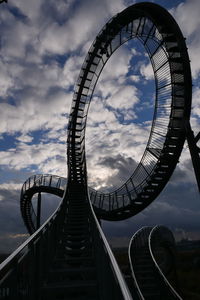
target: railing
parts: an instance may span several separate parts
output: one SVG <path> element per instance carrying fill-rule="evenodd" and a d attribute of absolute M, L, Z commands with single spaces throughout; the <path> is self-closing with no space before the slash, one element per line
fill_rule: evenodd
<path fill-rule="evenodd" d="M 8 300 L 19 299 L 34 300 L 39 299 L 41 284 L 45 277 L 50 263 L 54 255 L 57 244 L 57 239 L 63 220 L 65 211 L 64 207 L 64 203 L 61 203 L 57 209 L 42 226 L 15 251 L 2 263 L 0 265 L 0 299 L 10 299 Z"/>
<path fill-rule="evenodd" d="M 49 174 L 38 174 L 28 178 L 24 183 L 21 190 L 20 201 L 20 206 L 22 217 L 27 228 L 30 234 L 33 234 L 37 229 L 37 214 L 33 206 L 32 202 L 32 198 L 34 194 L 41 192 L 45 192 L 56 195 L 56 196 L 63 197 L 66 185 L 67 185 L 67 178 Z M 89 187 L 89 194 L 91 195 L 93 191 L 93 189 Z"/>
<path fill-rule="evenodd" d="M 11 300 L 15 299 L 30 300 L 40 299 L 41 295 L 41 290 L 43 283 L 47 276 L 49 266 L 55 254 L 56 249 L 59 236 L 63 226 L 63 222 L 66 217 L 66 201 L 61 203 L 53 215 L 29 238 L 0 265 L 0 299 L 7 299 Z M 101 299 L 132 300 L 132 298 L 110 248 L 96 217 L 91 204 L 89 204 L 91 209 L 89 216 L 91 224 L 91 235 L 93 239 L 95 248 L 94 250 L 96 267 L 98 282 L 98 289 Z"/>
<path fill-rule="evenodd" d="M 38 228 L 38 223 L 37 214 L 34 209 L 32 202 L 32 198 L 35 193 L 44 192 L 50 193 L 58 196 L 63 197 L 63 196 L 67 182 L 66 178 L 55 175 L 43 174 L 45 175 L 39 174 L 38 174 L 28 178 L 24 183 L 21 190 L 20 201 L 20 206 L 22 217 L 27 228 L 30 234 L 34 233 Z"/>
<path fill-rule="evenodd" d="M 166 299 L 175 299 L 182 300 L 181 296 L 175 290 L 167 279 L 161 268 L 156 260 L 155 254 L 156 246 L 157 248 L 159 244 L 166 242 L 168 243 L 168 247 L 170 247 L 170 245 L 174 245 L 174 239 L 172 234 L 170 230 L 163 226 L 155 226 L 150 233 L 148 240 L 149 246 L 149 250 L 156 269 L 160 279 L 162 285 L 163 295 L 165 295 Z"/>
<path fill-rule="evenodd" d="M 132 237 L 129 243 L 128 253 L 130 266 L 132 275 L 136 289 L 137 292 L 140 300 L 145 300 L 145 298 L 144 297 L 136 276 L 134 269 L 134 263 L 133 258 L 136 259 L 137 259 L 136 253 L 134 252 L 139 251 L 140 253 L 141 249 L 141 248 L 145 247 L 148 243 L 148 237 L 152 227 L 146 226 L 144 226 L 135 233 Z"/>
<path fill-rule="evenodd" d="M 119 299 L 131 300 L 132 297 L 123 277 L 113 254 L 101 228 L 94 212 L 91 202 L 90 203 L 91 212 L 92 218 L 92 229 L 94 238 L 95 252 L 96 261 L 98 273 L 98 278 L 100 295 L 100 299 L 111 300 L 109 299 L 121 300 Z"/>
<path fill-rule="evenodd" d="M 153 271 L 153 277 L 148 279 L 150 285 L 154 284 L 158 294 L 157 293 L 156 299 L 175 300 L 183 300 L 180 296 L 172 286 L 167 279 L 165 273 L 166 272 L 165 268 L 173 268 L 174 265 L 169 266 L 169 261 L 166 266 L 161 269 L 162 262 L 158 262 L 155 254 L 159 249 L 161 245 L 167 249 L 165 250 L 171 250 L 174 246 L 175 243 L 174 238 L 170 230 L 163 226 L 147 227 L 147 226 L 140 229 L 133 235 L 129 244 L 129 260 L 135 287 L 137 291 L 140 300 L 145 300 L 144 292 L 142 284 L 142 281 L 138 280 L 137 273 L 137 269 L 135 270 L 137 262 L 137 255 L 139 258 L 144 248 L 146 252 L 146 259 L 148 259 L 148 262 L 146 261 L 147 264 L 152 263 L 151 271 Z M 140 273 L 142 270 L 140 268 Z M 173 264 L 173 262 L 170 263 Z"/>
<path fill-rule="evenodd" d="M 55 175 L 47 174 L 38 174 L 30 177 L 25 181 L 22 187 L 22 191 L 21 189 L 22 194 L 24 193 L 31 188 L 35 187 L 40 186 L 52 187 L 60 189 L 64 191 L 65 187 L 67 183 L 67 179 L 66 178 Z"/>

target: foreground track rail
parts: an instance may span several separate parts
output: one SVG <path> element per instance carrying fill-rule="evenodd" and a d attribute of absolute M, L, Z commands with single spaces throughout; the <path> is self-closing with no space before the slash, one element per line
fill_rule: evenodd
<path fill-rule="evenodd" d="M 0 299 L 15 299 L 37 300 L 50 299 L 78 299 L 82 300 L 99 299 L 122 299 L 131 300 L 132 298 L 113 255 L 94 213 L 87 196 L 87 191 L 82 185 L 73 185 L 67 190 L 64 200 L 60 205 L 56 212 L 48 219 L 42 227 L 38 230 L 3 263 L 0 266 Z"/>
<path fill-rule="evenodd" d="M 129 247 L 129 260 L 131 268 L 133 278 L 135 286 L 137 290 L 138 295 L 140 300 L 170 300 L 174 299 L 178 300 L 182 300 L 181 296 L 177 292 L 167 279 L 170 273 L 175 273 L 175 267 L 173 255 L 175 244 L 173 235 L 169 229 L 163 226 L 157 226 L 153 227 L 144 227 L 137 231 L 133 236 L 130 242 Z"/>

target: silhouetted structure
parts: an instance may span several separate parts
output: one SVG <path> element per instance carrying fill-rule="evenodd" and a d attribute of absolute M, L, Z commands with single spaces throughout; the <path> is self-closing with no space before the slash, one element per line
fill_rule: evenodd
<path fill-rule="evenodd" d="M 140 212 L 152 202 L 163 189 L 175 168 L 187 135 L 191 105 L 191 71 L 185 41 L 179 28 L 172 16 L 164 9 L 158 5 L 151 3 L 139 3 L 129 7 L 111 19 L 103 28 L 94 41 L 87 55 L 80 72 L 73 98 L 71 112 L 69 118 L 67 147 L 68 163 L 68 180 L 52 175 L 37 175 L 29 178 L 23 185 L 21 196 L 21 212 L 26 225 L 32 236 L 9 257 L 0 267 L 0 299 L 6 299 L 128 299 L 132 299 L 131 294 L 125 282 L 102 231 L 97 219 L 114 220 L 120 220 L 128 218 Z M 88 188 L 85 152 L 85 132 L 88 109 L 96 84 L 105 64 L 115 50 L 132 38 L 138 39 L 146 49 L 153 67 L 156 88 L 155 107 L 151 131 L 144 154 L 138 166 L 129 179 L 119 188 L 114 192 L 105 194 Z M 53 215 L 40 227 L 40 212 L 41 192 L 51 193 L 64 198 L 62 203 Z M 34 211 L 31 200 L 35 193 L 39 193 L 37 213 Z M 180 299 L 176 293 L 171 293 L 171 299 Z M 151 262 L 156 267 L 156 262 L 151 252 Z M 149 234 L 155 237 L 149 228 L 145 240 Z M 166 285 L 163 289 L 171 291 L 171 287 Z M 143 299 L 140 293 L 134 299 Z M 134 268 L 134 252 L 131 266 Z M 164 276 L 160 268 L 159 275 Z M 165 232 L 163 228 L 158 232 Z M 162 299 L 158 297 L 152 299 Z"/>
<path fill-rule="evenodd" d="M 167 277 L 174 277 L 172 282 L 176 282 L 176 273 L 174 260 L 175 242 L 172 232 L 167 228 L 163 226 L 148 227 L 146 226 L 137 231 L 132 238 L 129 245 L 129 259 L 136 288 L 140 299 L 155 300 L 161 300 L 182 299 L 180 295 L 177 293 L 168 280 Z"/>

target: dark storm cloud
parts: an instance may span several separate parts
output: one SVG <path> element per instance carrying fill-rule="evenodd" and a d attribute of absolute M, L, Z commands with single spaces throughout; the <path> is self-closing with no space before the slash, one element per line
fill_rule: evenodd
<path fill-rule="evenodd" d="M 20 214 L 20 206 L 19 204 L 20 190 L 14 190 L 0 189 L 0 196 L 2 200 L 0 202 L 0 253 L 9 253 L 15 250 L 24 240 L 27 237 L 23 235 L 27 233 L 27 232 Z"/>
<path fill-rule="evenodd" d="M 200 199 L 196 184 L 188 183 L 185 185 L 181 184 L 174 185 L 171 180 L 167 186 L 157 199 L 151 204 L 147 208 L 137 215 L 127 220 L 118 222 L 103 222 L 103 227 L 107 235 L 111 238 L 122 238 L 126 237 L 128 239 L 140 228 L 144 226 L 154 226 L 158 224 L 164 225 L 170 228 L 174 233 L 174 234 L 180 236 L 177 231 L 185 232 L 189 238 L 200 238 L 200 228 L 199 224 L 200 216 Z"/>
<path fill-rule="evenodd" d="M 112 175 L 108 177 L 106 182 L 107 184 L 108 190 L 106 191 L 110 190 L 115 189 L 119 187 L 126 181 L 136 168 L 137 164 L 133 158 L 129 157 L 124 157 L 123 155 L 119 154 L 117 155 L 104 157 L 99 159 L 98 165 L 102 166 L 102 169 L 106 167 L 112 171 L 115 170 L 116 172 L 114 176 Z"/>
<path fill-rule="evenodd" d="M 9 232 L 16 233 L 22 233 L 26 232 L 23 222 L 21 218 L 20 209 L 20 189 L 18 190 L 8 190 L 0 189 L 1 200 L 0 203 L 0 231 L 2 232 L 11 233 Z"/>
<path fill-rule="evenodd" d="M 15 190 L 9 189 L 2 189 L 0 186 L 0 253 L 8 253 L 13 251 L 30 235 L 27 235 L 27 230 L 25 226 L 21 215 L 20 206 L 20 188 Z M 52 195 L 46 196 L 42 195 L 42 223 L 54 212 L 58 205 L 61 199 Z"/>

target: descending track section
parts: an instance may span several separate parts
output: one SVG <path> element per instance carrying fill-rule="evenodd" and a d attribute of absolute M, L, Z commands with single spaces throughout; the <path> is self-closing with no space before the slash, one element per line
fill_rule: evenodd
<path fill-rule="evenodd" d="M 143 300 L 173 300 L 171 299 L 182 300 L 181 296 L 177 293 L 170 283 L 167 278 L 172 277 L 174 282 L 176 282 L 174 257 L 175 241 L 172 232 L 167 228 L 163 226 L 158 226 L 154 227 L 143 227 L 134 234 L 129 245 L 129 261 L 131 266 L 132 274 L 139 298 Z"/>
<path fill-rule="evenodd" d="M 55 300 L 75 299 L 79 300 L 102 299 L 131 300 L 132 298 L 113 255 L 90 204 L 85 187 L 79 184 L 71 184 L 65 193 L 64 200 L 54 214 L 22 245 L 3 263 L 0 266 L 0 298 L 12 300 L 17 299 L 36 300 L 50 299 Z"/>
<path fill-rule="evenodd" d="M 40 174 L 29 177 L 25 182 L 22 187 L 20 197 L 20 208 L 22 217 L 25 225 L 29 233 L 32 234 L 38 229 L 37 222 L 38 220 L 37 215 L 37 211 L 34 207 L 32 202 L 33 196 L 43 193 L 47 193 L 52 194 L 61 198 L 63 198 L 66 186 L 67 186 L 67 178 L 56 176 L 58 175 L 44 174 Z M 89 188 L 89 196 L 93 191 L 93 189 Z M 95 205 L 93 208 L 95 209 Z"/>
<path fill-rule="evenodd" d="M 38 174 L 30 177 L 25 181 L 22 187 L 21 191 L 20 200 L 20 204 L 21 214 L 25 224 L 30 234 L 34 233 L 38 228 L 37 227 L 37 212 L 34 208 L 32 203 L 32 199 L 35 193 L 36 194 L 41 193 L 43 192 L 52 194 L 62 198 L 67 184 L 67 179 L 65 178 L 54 175 L 45 174 L 45 175 Z"/>
<path fill-rule="evenodd" d="M 143 157 L 135 170 L 126 183 L 112 193 L 101 193 L 94 190 L 91 194 L 91 200 L 101 218 L 108 220 L 119 220 L 135 215 L 151 203 L 163 189 L 170 177 L 178 161 L 185 139 L 185 122 L 189 119 L 191 104 L 191 74 L 189 60 L 184 38 L 177 24 L 170 14 L 160 6 L 153 3 L 146 2 L 133 5 L 118 14 L 105 25 L 94 41 L 86 57 L 77 82 L 73 99 L 68 128 L 68 166 L 69 182 L 79 182 L 87 184 L 87 177 L 85 151 L 85 133 L 88 110 L 96 84 L 103 69 L 110 56 L 123 44 L 132 39 L 136 39 L 145 47 L 153 68 L 155 79 L 155 106 L 151 131 Z"/>

